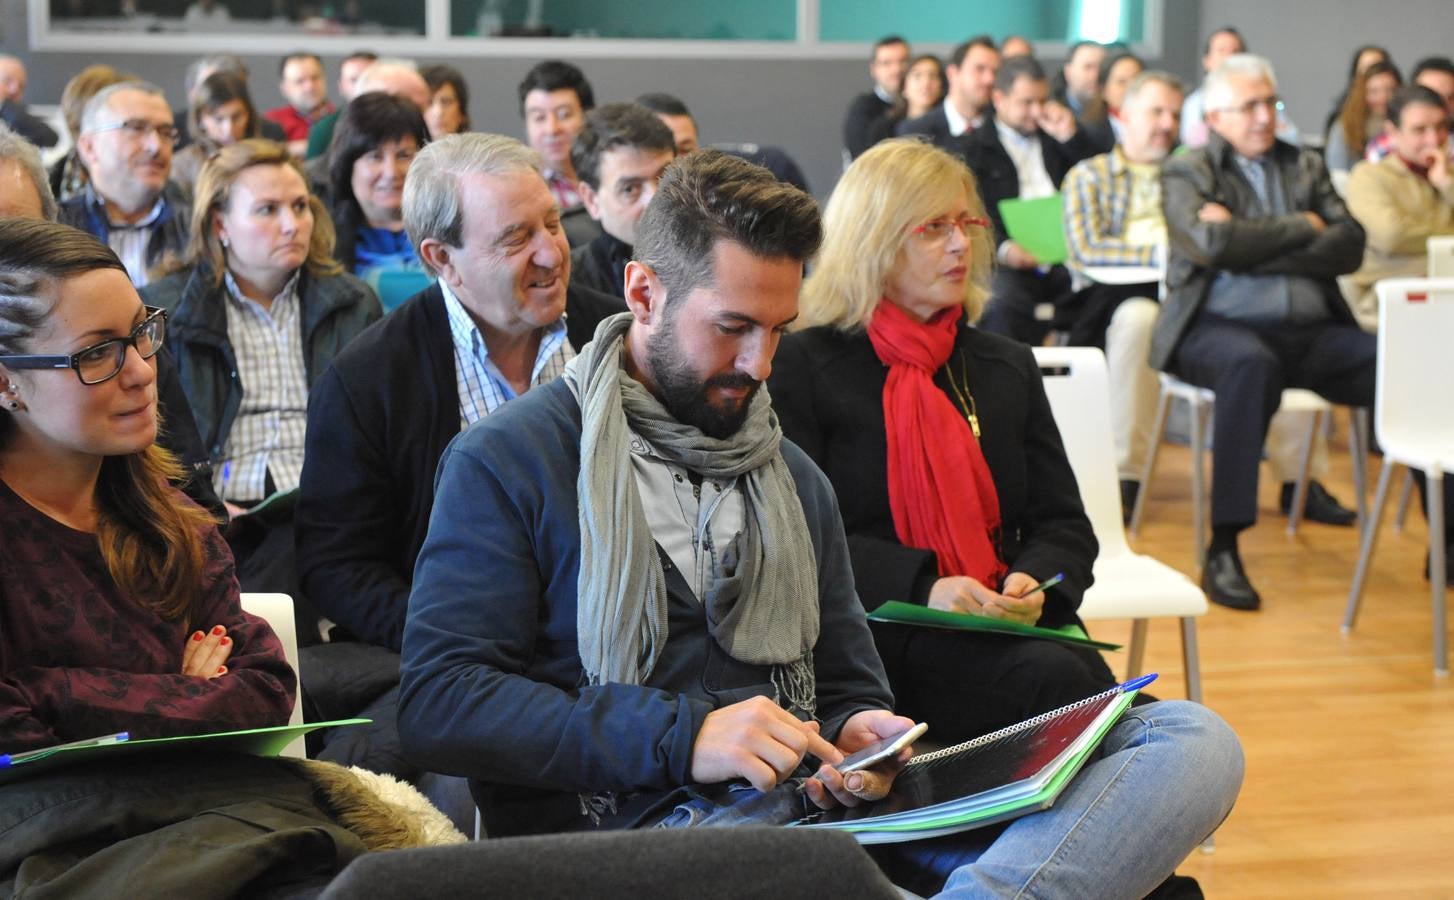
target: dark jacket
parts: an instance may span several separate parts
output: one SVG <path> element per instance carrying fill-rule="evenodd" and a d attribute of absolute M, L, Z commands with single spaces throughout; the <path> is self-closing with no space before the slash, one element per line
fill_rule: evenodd
<path fill-rule="evenodd" d="M 1008 238 L 999 208 L 1000 200 L 1019 198 L 1019 176 L 1013 160 L 1003 146 L 993 118 L 987 118 L 984 124 L 968 133 L 962 144 L 963 157 L 977 181 L 981 198 L 994 225 L 996 247 Z M 1041 131 L 1038 135 L 1046 172 L 1058 191 L 1067 172 L 1077 163 L 1093 154 L 1088 140 L 1083 132 L 1079 131 L 1063 144 Z"/>
<path fill-rule="evenodd" d="M 177 368 L 204 446 L 214 463 L 219 460 L 243 397 L 234 351 L 227 334 L 225 285 L 213 285 L 210 266 L 204 265 L 180 271 L 141 289 L 145 302 L 168 309 L 168 340 L 177 358 Z M 309 388 L 343 347 L 382 314 L 377 296 L 359 280 L 347 275 L 316 277 L 304 271 L 298 285 L 302 322 L 303 357 Z"/>
<path fill-rule="evenodd" d="M 1219 271 L 1266 275 L 1277 274 L 1310 277 L 1320 282 L 1332 321 L 1355 326 L 1357 322 L 1340 293 L 1334 277 L 1355 271 L 1361 264 L 1365 241 L 1364 229 L 1353 219 L 1333 187 L 1320 154 L 1278 141 L 1271 152 L 1280 172 L 1290 212 L 1279 216 L 1261 216 L 1256 192 L 1239 170 L 1231 146 L 1214 132 L 1207 146 L 1168 160 L 1162 168 L 1163 202 L 1169 240 L 1167 289 L 1152 341 L 1150 364 L 1164 371 L 1171 366 L 1179 343 L 1196 318 Z M 1204 203 L 1219 203 L 1231 212 L 1234 220 L 1224 223 L 1201 222 L 1198 215 Z M 1320 235 L 1302 212 L 1315 212 L 1328 226 Z"/>
<path fill-rule="evenodd" d="M 160 264 L 169 256 L 180 256 L 187 245 L 191 211 L 190 200 L 179 186 L 169 181 L 163 190 L 164 207 L 152 227 L 147 249 L 146 262 L 148 270 Z M 94 235 L 104 243 L 108 240 L 110 223 L 102 208 L 89 202 L 92 191 L 83 190 L 59 205 L 58 221 Z M 169 328 L 174 326 L 174 322 L 169 321 Z"/>
<path fill-rule="evenodd" d="M 0 103 L 0 120 L 14 132 L 38 148 L 53 148 L 59 141 L 59 136 L 45 121 L 29 113 L 23 104 L 8 99 Z"/>
<path fill-rule="evenodd" d="M 754 696 L 775 696 L 768 668 L 731 659 L 709 636 L 705 608 L 659 546 L 668 591 L 669 639 L 646 685 L 586 685 L 577 648 L 577 581 L 580 564 L 577 479 L 580 465 L 581 410 L 567 383 L 561 380 L 539 387 L 477 423 L 452 443 L 441 461 L 429 534 L 418 559 L 404 640 L 399 725 L 409 755 L 431 770 L 462 774 L 494 786 L 476 784 L 490 834 L 590 827 L 576 792 L 620 792 L 618 814 L 604 817 L 606 825 L 627 825 L 675 789 L 690 782 L 693 743 L 708 712 Z M 827 480 L 801 451 L 785 440 L 780 448 L 801 502 L 818 569 L 820 633 L 814 653 L 818 715 L 824 736 L 833 741 L 849 716 L 864 709 L 888 709 L 893 704 L 862 608 L 856 598 L 836 502 Z"/>
<path fill-rule="evenodd" d="M 336 358 L 310 390 L 307 441 L 295 520 L 298 568 L 304 591 L 320 610 L 358 640 L 399 651 L 414 566 L 427 532 L 434 498 L 433 486 L 439 458 L 460 429 L 460 413 L 452 337 L 441 291 L 436 284 L 413 297 L 362 334 Z M 601 319 L 626 309 L 624 303 L 573 285 L 567 296 L 567 338 L 577 349 L 589 340 Z"/>
<path fill-rule="evenodd" d="M 975 129 L 957 137 L 951 133 L 947 116 L 941 103 L 925 114 L 913 119 L 899 122 L 895 127 L 894 132 L 896 136 L 916 135 L 925 135 L 933 145 L 957 153 L 961 144 Z"/>
<path fill-rule="evenodd" d="M 164 346 L 157 356 L 157 397 L 162 419 L 162 426 L 156 442 L 174 455 L 181 464 L 185 473 L 185 479 L 176 485 L 195 502 L 210 512 L 221 521 L 226 521 L 228 515 L 222 502 L 212 486 L 212 468 L 211 461 L 202 442 L 182 384 L 177 372 L 177 365 L 170 349 Z"/>
<path fill-rule="evenodd" d="M 611 297 L 624 298 L 624 269 L 632 257 L 633 247 L 604 232 L 583 246 L 573 248 L 571 255 L 571 285 L 582 285 Z"/>
<path fill-rule="evenodd" d="M 856 158 L 876 143 L 893 135 L 895 123 L 894 114 L 895 106 L 885 101 L 873 90 L 856 96 L 849 105 L 843 124 L 843 145 L 851 158 Z"/>
<path fill-rule="evenodd" d="M 838 496 L 860 599 L 869 610 L 889 600 L 925 603 L 938 571 L 933 551 L 903 546 L 897 537 L 889 502 L 883 396 L 888 369 L 877 357 L 866 332 L 845 333 L 828 327 L 815 327 L 785 336 L 775 357 L 769 386 L 785 435 L 804 450 L 828 476 Z M 981 445 L 996 488 L 1002 520 L 1001 555 L 1009 567 L 1042 579 L 1063 571 L 1066 581 L 1048 591 L 1041 623 L 1053 627 L 1078 621 L 1075 612 L 1087 587 L 1098 548 L 1030 349 L 1015 342 L 962 325 L 948 364 L 966 376 L 982 428 Z M 934 381 L 952 398 L 949 381 L 942 367 Z"/>

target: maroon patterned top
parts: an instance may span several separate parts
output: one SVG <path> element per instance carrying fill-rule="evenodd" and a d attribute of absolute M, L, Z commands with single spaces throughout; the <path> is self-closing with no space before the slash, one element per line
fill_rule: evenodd
<path fill-rule="evenodd" d="M 73 530 L 30 506 L 0 480 L 0 752 L 16 752 L 123 731 L 135 738 L 171 736 L 287 724 L 296 680 L 276 637 L 264 621 L 241 611 L 231 552 L 214 526 L 205 534 L 207 561 L 192 622 L 167 622 L 150 606 L 124 598 L 107 571 L 95 535 Z M 210 680 L 180 674 L 185 640 L 192 631 L 209 629 L 221 623 L 235 643 L 226 674 Z M 177 491 L 177 503 L 190 503 Z"/>

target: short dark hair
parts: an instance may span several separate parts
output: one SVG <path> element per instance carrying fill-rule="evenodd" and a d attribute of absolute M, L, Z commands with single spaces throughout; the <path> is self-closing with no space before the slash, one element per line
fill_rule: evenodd
<path fill-rule="evenodd" d="M 360 211 L 351 184 L 353 168 L 358 159 L 387 140 L 396 140 L 412 135 L 422 149 L 428 142 L 428 131 L 420 110 L 410 100 L 375 91 L 361 94 L 350 101 L 339 116 L 328 154 L 330 204 L 339 232 L 359 224 Z"/>
<path fill-rule="evenodd" d="M 1006 94 L 1010 93 L 1019 78 L 1027 78 L 1037 82 L 1047 81 L 1048 77 L 1042 65 L 1032 57 L 1023 56 L 1009 58 L 1003 62 L 996 74 L 994 85 L 994 90 Z"/>
<path fill-rule="evenodd" d="M 635 103 L 659 115 L 684 116 L 694 119 L 688 107 L 680 99 L 673 95 L 660 92 L 643 94 L 636 98 Z"/>
<path fill-rule="evenodd" d="M 712 148 L 678 157 L 665 171 L 656 193 L 637 224 L 633 258 L 652 269 L 667 291 L 669 307 L 699 286 L 713 282 L 713 251 L 719 239 L 737 243 L 757 258 L 769 259 L 787 258 L 804 263 L 816 253 L 823 239 L 818 203 L 807 193 L 780 181 L 768 170 Z"/>
<path fill-rule="evenodd" d="M 673 133 L 651 110 L 634 103 L 615 103 L 606 105 L 587 114 L 585 126 L 577 136 L 571 148 L 571 160 L 578 179 L 597 191 L 600 187 L 599 170 L 601 157 L 609 151 L 625 146 L 643 150 L 674 153 L 675 145 Z"/>
<path fill-rule="evenodd" d="M 1409 81 L 1415 81 L 1426 72 L 1437 72 L 1454 76 L 1454 63 L 1448 56 L 1435 56 L 1422 59 L 1414 66 Z"/>
<path fill-rule="evenodd" d="M 559 60 L 545 60 L 532 67 L 518 86 L 518 95 L 521 114 L 523 117 L 526 97 L 531 91 L 540 90 L 547 92 L 568 89 L 574 91 L 583 111 L 589 111 L 595 107 L 592 87 L 580 69 L 570 63 Z"/>
<path fill-rule="evenodd" d="M 1065 61 L 1068 62 L 1073 59 L 1080 49 L 1088 47 L 1095 47 L 1101 49 L 1105 49 L 1106 44 L 1093 40 L 1083 39 L 1073 43 L 1069 48 L 1065 57 Z"/>
<path fill-rule="evenodd" d="M 1123 50 L 1107 54 L 1098 71 L 1097 84 L 1103 90 L 1110 76 L 1112 69 L 1120 62 L 1127 59 L 1134 60 L 1143 72 L 1146 68 L 1145 61 L 1135 54 L 1129 51 Z"/>
<path fill-rule="evenodd" d="M 908 41 L 900 35 L 895 34 L 882 37 L 875 42 L 871 51 L 871 61 L 876 59 L 878 51 L 883 48 L 888 46 L 901 45 L 908 46 Z"/>
<path fill-rule="evenodd" d="M 1245 53 L 1247 49 L 1247 44 L 1245 39 L 1238 29 L 1232 26 L 1222 26 L 1211 31 L 1207 36 L 1203 42 L 1202 49 L 1202 55 L 1205 56 L 1210 52 L 1212 40 L 1217 36 L 1223 34 L 1229 34 L 1237 38 Z"/>
<path fill-rule="evenodd" d="M 453 88 L 457 97 L 462 117 L 461 131 L 470 131 L 469 102 L 469 92 L 467 84 L 461 72 L 453 67 L 445 64 L 438 64 L 425 67 L 419 73 L 424 79 L 429 89 L 431 97 L 442 87 L 447 84 Z"/>
<path fill-rule="evenodd" d="M 307 59 L 318 63 L 320 69 L 324 69 L 321 57 L 317 54 L 309 51 L 296 51 L 287 54 L 282 57 L 279 66 L 279 77 L 282 77 L 287 65 L 291 62 L 297 60 Z"/>
<path fill-rule="evenodd" d="M 345 57 L 341 62 L 345 62 L 356 59 L 363 59 L 373 63 L 379 59 L 379 54 L 371 50 L 364 49 L 356 50 Z"/>
<path fill-rule="evenodd" d="M 948 60 L 948 64 L 957 68 L 962 64 L 969 51 L 976 47 L 982 47 L 998 53 L 998 47 L 993 39 L 988 34 L 982 34 L 970 38 L 955 47 Z"/>
<path fill-rule="evenodd" d="M 1420 85 L 1409 85 L 1399 89 L 1390 100 L 1387 109 L 1387 120 L 1398 127 L 1402 126 L 1401 116 L 1404 110 L 1412 106 L 1421 105 L 1431 106 L 1443 113 L 1447 112 L 1444 99 L 1431 89 Z"/>

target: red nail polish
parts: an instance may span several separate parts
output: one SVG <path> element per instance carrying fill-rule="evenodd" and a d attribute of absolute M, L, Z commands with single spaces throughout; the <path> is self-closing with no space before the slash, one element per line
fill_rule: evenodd
<path fill-rule="evenodd" d="M 226 666 L 219 666 L 217 670 L 217 674 L 222 675 L 220 674 L 225 674 L 227 670 Z"/>
<path fill-rule="evenodd" d="M 214 635 L 219 635 L 223 634 L 224 630 L 223 626 L 218 625 L 213 628 L 211 633 Z"/>
<path fill-rule="evenodd" d="M 200 642 L 204 637 L 204 633 L 200 630 L 193 633 L 192 640 L 195 642 Z"/>
<path fill-rule="evenodd" d="M 230 642 L 230 638 L 226 637 L 222 637 L 218 643 L 222 646 L 227 646 Z"/>

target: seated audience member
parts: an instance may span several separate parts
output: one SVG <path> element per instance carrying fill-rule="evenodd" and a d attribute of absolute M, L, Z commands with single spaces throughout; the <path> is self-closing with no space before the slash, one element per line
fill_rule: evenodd
<path fill-rule="evenodd" d="M 301 51 L 284 56 L 280 64 L 279 89 L 286 103 L 264 113 L 264 118 L 281 125 L 289 151 L 297 158 L 303 158 L 306 153 L 309 131 L 318 120 L 334 111 L 333 104 L 328 100 L 325 74 L 321 58 L 313 52 Z"/>
<path fill-rule="evenodd" d="M 333 236 L 330 220 L 283 146 L 270 141 L 246 140 L 218 152 L 199 175 L 186 256 L 177 271 L 144 289 L 146 301 L 169 311 L 179 375 L 201 437 L 213 464 L 214 486 L 234 518 L 273 494 L 296 489 L 302 469 L 309 389 L 339 351 L 381 313 L 378 300 L 365 284 L 341 271 L 331 255 Z M 301 645 L 318 642 L 317 622 L 297 587 L 290 516 L 235 524 L 229 532 L 244 590 L 282 591 L 294 595 Z"/>
<path fill-rule="evenodd" d="M 872 50 L 869 72 L 874 84 L 872 90 L 858 95 L 851 101 L 845 116 L 842 129 L 843 145 L 850 159 L 855 158 L 878 141 L 892 135 L 894 122 L 899 108 L 910 56 L 909 44 L 902 37 L 894 35 L 878 39 Z"/>
<path fill-rule="evenodd" d="M 994 288 L 979 325 L 982 330 L 1038 346 L 1053 327 L 1054 310 L 1070 299 L 1070 276 L 1063 265 L 1047 266 L 1009 237 L 998 207 L 1006 198 L 1035 199 L 1054 195 L 1070 167 L 1090 154 L 1087 141 L 1066 107 L 1049 101 L 1049 86 L 1043 69 L 1033 58 L 1019 57 L 1000 67 L 992 94 L 995 113 L 989 127 L 974 130 L 962 144 L 963 156 L 975 177 L 993 225 L 999 265 L 994 277 Z"/>
<path fill-rule="evenodd" d="M 127 81 L 99 90 L 85 106 L 76 148 L 89 177 L 82 191 L 61 204 L 59 221 L 90 233 L 107 243 L 123 262 L 135 286 L 147 285 L 152 269 L 184 249 L 189 220 L 189 208 L 185 195 L 169 178 L 176 131 L 171 112 L 159 87 L 145 82 Z"/>
<path fill-rule="evenodd" d="M 589 243 L 571 251 L 571 283 L 580 284 L 614 297 L 624 297 L 624 269 L 631 258 L 636 223 L 655 193 L 662 172 L 676 155 L 673 134 L 653 112 L 638 104 L 610 104 L 588 113 L 585 126 L 577 137 L 572 152 L 572 165 L 579 178 L 579 192 L 587 210 L 603 232 Z"/>
<path fill-rule="evenodd" d="M 421 264 L 405 231 L 402 201 L 406 175 L 415 156 L 428 141 L 427 127 L 418 109 L 406 99 L 371 90 L 358 96 L 343 112 L 328 159 L 330 205 L 337 232 L 335 256 L 343 267 L 378 290 L 383 279 L 399 272 L 423 276 Z"/>
<path fill-rule="evenodd" d="M 1374 63 L 1356 78 L 1348 93 L 1338 118 L 1327 134 L 1324 155 L 1329 169 L 1347 171 L 1364 158 L 1369 143 L 1382 133 L 1389 101 L 1403 83 L 1398 68 L 1391 63 Z"/>
<path fill-rule="evenodd" d="M 1096 41 L 1082 40 L 1072 45 L 1059 73 L 1053 96 L 1055 100 L 1067 106 L 1078 120 L 1091 112 L 1098 100 L 1100 92 L 1100 71 L 1108 52 L 1106 46 Z"/>
<path fill-rule="evenodd" d="M 62 93 L 60 105 L 61 113 L 71 140 L 70 150 L 49 169 L 49 181 L 52 193 L 59 203 L 80 193 L 88 178 L 76 145 L 79 139 L 81 117 L 85 106 L 93 96 L 103 88 L 118 83 L 135 80 L 133 76 L 124 75 L 110 66 L 99 64 L 85 67 L 68 81 Z"/>
<path fill-rule="evenodd" d="M 1002 41 L 1000 48 L 1003 59 L 1022 56 L 1033 56 L 1033 45 L 1028 39 L 1020 35 L 1009 35 Z"/>
<path fill-rule="evenodd" d="M 172 167 L 172 180 L 190 195 L 193 191 L 198 174 L 203 164 L 220 149 L 247 138 L 260 137 L 259 119 L 245 81 L 233 74 L 218 72 L 205 79 L 192 94 L 192 104 L 188 116 L 189 130 L 195 137 L 194 141 L 174 155 Z"/>
<path fill-rule="evenodd" d="M 198 435 L 186 397 L 176 373 L 176 365 L 169 352 L 164 349 L 156 356 L 158 403 L 168 426 L 159 433 L 158 444 L 174 454 L 182 465 L 183 476 L 176 484 L 198 504 L 225 522 L 227 515 L 211 484 L 210 461 Z M 0 218 L 21 217 L 55 222 L 58 212 L 58 207 L 47 183 L 39 152 L 33 145 L 0 126 Z"/>
<path fill-rule="evenodd" d="M 869 611 L 892 600 L 1055 627 L 1078 623 L 1077 609 L 1098 549 L 1029 349 L 970 327 L 989 292 L 994 245 L 972 176 L 958 159 L 939 149 L 901 138 L 875 146 L 843 174 L 825 211 L 825 244 L 804 287 L 799 322 L 809 327 L 783 338 L 768 382 L 784 434 L 824 471 L 838 498 L 856 593 Z M 938 742 L 964 741 L 1104 690 L 1117 681 L 1097 653 L 1045 642 L 869 623 L 900 712 L 929 725 Z M 1046 594 L 1027 590 L 1059 571 L 1067 580 Z M 911 386 L 910 369 L 933 378 Z"/>
<path fill-rule="evenodd" d="M 1359 46 L 1353 53 L 1346 81 L 1333 104 L 1322 129 L 1322 134 L 1326 137 L 1336 126 L 1345 107 L 1353 86 L 1370 67 L 1378 63 L 1392 63 L 1392 58 L 1386 49 L 1372 44 Z"/>
<path fill-rule="evenodd" d="M 236 54 L 223 52 L 204 56 L 190 62 L 183 81 L 188 104 L 174 111 L 174 118 L 180 132 L 174 148 L 179 151 L 189 145 L 194 137 L 190 129 L 190 110 L 195 92 L 212 74 L 223 73 L 235 75 L 247 85 L 250 77 L 249 70 L 241 57 Z M 279 123 L 259 116 L 258 123 L 259 136 L 280 142 L 285 142 L 284 129 Z"/>
<path fill-rule="evenodd" d="M 1191 149 L 1206 146 L 1210 134 L 1205 117 L 1204 86 L 1199 86 L 1186 97 L 1183 104 L 1181 119 L 1181 143 Z M 1237 28 L 1225 26 L 1212 32 L 1205 41 L 1201 62 L 1204 75 L 1211 74 L 1227 56 L 1249 52 L 1244 40 Z M 1295 145 L 1301 143 L 1298 131 L 1280 102 L 1277 111 L 1276 134 L 1280 140 Z"/>
<path fill-rule="evenodd" d="M 1414 68 L 1409 80 L 1410 85 L 1422 86 L 1431 90 L 1440 98 L 1446 109 L 1450 122 L 1454 124 L 1454 62 L 1447 57 L 1430 57 L 1419 61 Z M 1366 147 L 1365 159 L 1371 162 L 1378 162 L 1394 150 L 1394 133 L 1386 124 L 1383 131 Z"/>
<path fill-rule="evenodd" d="M 342 106 L 352 101 L 357 94 L 357 82 L 365 70 L 379 59 L 378 53 L 368 50 L 356 50 L 341 61 L 336 87 Z"/>
<path fill-rule="evenodd" d="M 47 148 L 55 146 L 59 140 L 59 136 L 48 124 L 28 112 L 24 103 L 24 95 L 28 81 L 25 65 L 15 56 L 0 54 L 0 122 L 38 147 Z"/>
<path fill-rule="evenodd" d="M 947 92 L 941 107 L 919 117 L 902 121 L 896 128 L 897 135 L 924 134 L 936 146 L 954 150 L 959 139 L 991 118 L 992 93 L 1001 58 L 992 39 L 984 34 L 963 42 L 954 49 L 946 66 Z"/>
<path fill-rule="evenodd" d="M 1375 341 L 1358 327 L 1333 279 L 1354 269 L 1364 250 L 1364 233 L 1335 192 L 1318 155 L 1276 140 L 1277 86 L 1270 63 L 1259 57 L 1240 53 L 1227 58 L 1206 80 L 1206 101 L 1212 136 L 1207 147 L 1170 159 L 1162 169 L 1163 203 L 1170 244 L 1166 295 L 1152 341 L 1151 365 L 1216 393 L 1213 446 L 1212 537 L 1201 582 L 1211 601 L 1236 609 L 1257 609 L 1262 601 L 1245 573 L 1237 548 L 1237 534 L 1256 522 L 1259 464 L 1268 427 L 1286 387 L 1308 388 L 1339 404 L 1369 407 L 1373 397 Z"/>
<path fill-rule="evenodd" d="M 654 112 L 673 134 L 676 156 L 682 156 L 698 149 L 701 145 L 697 123 L 686 105 L 678 98 L 669 94 L 656 92 L 641 95 L 633 102 Z"/>
<path fill-rule="evenodd" d="M 380 58 L 368 65 L 354 83 L 354 99 L 366 93 L 377 92 L 402 98 L 413 104 L 422 115 L 429 107 L 431 95 L 429 87 L 412 61 L 395 58 Z M 310 130 L 306 155 L 309 160 L 320 158 L 329 152 L 343 110 L 338 110 L 319 119 Z"/>
<path fill-rule="evenodd" d="M 546 60 L 532 67 L 518 86 L 520 109 L 525 125 L 527 143 L 541 155 L 545 162 L 544 178 L 561 209 L 568 239 L 572 247 L 587 243 L 599 233 L 599 229 L 585 212 L 577 186 L 578 179 L 571 160 L 571 148 L 585 121 L 585 114 L 595 107 L 592 87 L 578 67 L 560 60 Z"/>
<path fill-rule="evenodd" d="M 932 112 L 934 108 L 943 102 L 947 89 L 947 82 L 944 65 L 938 57 L 932 54 L 925 54 L 912 59 L 904 79 L 902 118 L 906 120 L 919 118 Z"/>
<path fill-rule="evenodd" d="M 329 645 L 310 650 L 335 670 L 368 671 L 372 691 L 351 690 L 356 706 L 321 710 L 327 718 L 361 715 L 375 720 L 371 726 L 330 731 L 318 758 L 365 766 L 416 781 L 445 810 L 457 816 L 446 787 L 403 759 L 397 730 L 398 660 L 415 561 L 429 524 L 437 462 L 456 434 L 519 394 L 555 379 L 602 319 L 624 309 L 624 304 L 570 284 L 570 261 L 556 206 L 540 174 L 540 157 L 512 138 L 470 133 L 431 143 L 414 162 L 403 205 L 410 235 L 437 281 L 365 332 L 335 360 L 310 391 L 309 429 L 296 516 L 298 561 L 304 591 L 336 625 Z M 305 695 L 324 704 L 309 675 Z M 462 792 L 469 822 L 474 813 Z M 321 671 L 305 663 L 304 673 Z"/>
<path fill-rule="evenodd" d="M 491 834 L 685 825 L 698 813 L 731 815 L 730 801 L 759 795 L 727 783 L 741 778 L 792 807 L 859 803 L 858 792 L 886 790 L 894 763 L 845 780 L 826 764 L 804 782 L 806 754 L 830 763 L 911 723 L 897 715 L 858 600 L 832 488 L 802 451 L 781 436 L 763 382 L 781 331 L 797 316 L 802 267 L 819 243 L 818 213 L 812 199 L 742 160 L 708 149 L 675 161 L 642 221 L 626 287 L 631 313 L 607 319 L 561 379 L 535 389 L 467 430 L 444 454 L 430 529 L 418 560 L 404 639 L 400 723 L 406 747 L 422 764 L 471 776 Z M 1149 892 L 1221 820 L 1234 801 L 1243 767 L 1236 737 L 1213 713 L 1191 703 L 1150 704 L 1128 712 L 1051 810 L 1021 818 L 1001 831 L 969 832 L 941 845 L 896 847 L 884 856 L 908 862 L 894 879 L 917 893 L 1023 890 L 1031 882 L 1046 896 L 1103 896 L 1109 880 L 1128 898 Z"/>
<path fill-rule="evenodd" d="M 429 106 L 423 113 L 432 140 L 448 135 L 467 132 L 471 129 L 469 113 L 469 93 L 467 84 L 462 74 L 454 67 L 440 64 L 425 67 L 420 73 L 429 87 L 431 96 Z"/>
<path fill-rule="evenodd" d="M 635 102 L 656 113 L 658 117 L 673 133 L 678 156 L 691 152 L 700 146 L 696 120 L 681 100 L 669 94 L 661 93 L 647 93 L 637 98 Z M 808 192 L 806 177 L 794 159 L 779 147 L 746 142 L 711 144 L 713 148 L 738 157 L 769 170 L 779 180 Z"/>
<path fill-rule="evenodd" d="M 1362 267 L 1344 280 L 1345 291 L 1361 326 L 1373 332 L 1379 323 L 1375 283 L 1384 278 L 1427 277 L 1427 242 L 1430 237 L 1454 235 L 1454 168 L 1449 155 L 1449 118 L 1443 98 L 1428 88 L 1416 85 L 1400 90 L 1389 104 L 1386 132 L 1391 138 L 1393 151 L 1377 163 L 1363 162 L 1354 167 L 1347 186 L 1346 202 L 1349 210 L 1367 234 Z"/>
<path fill-rule="evenodd" d="M 1121 135 L 1121 108 L 1129 83 L 1145 69 L 1145 64 L 1140 58 L 1129 52 L 1118 52 L 1107 55 L 1098 76 L 1098 97 L 1091 110 L 1079 120 L 1079 126 L 1085 131 L 1092 150 L 1097 153 L 1108 153 L 1115 146 Z"/>

